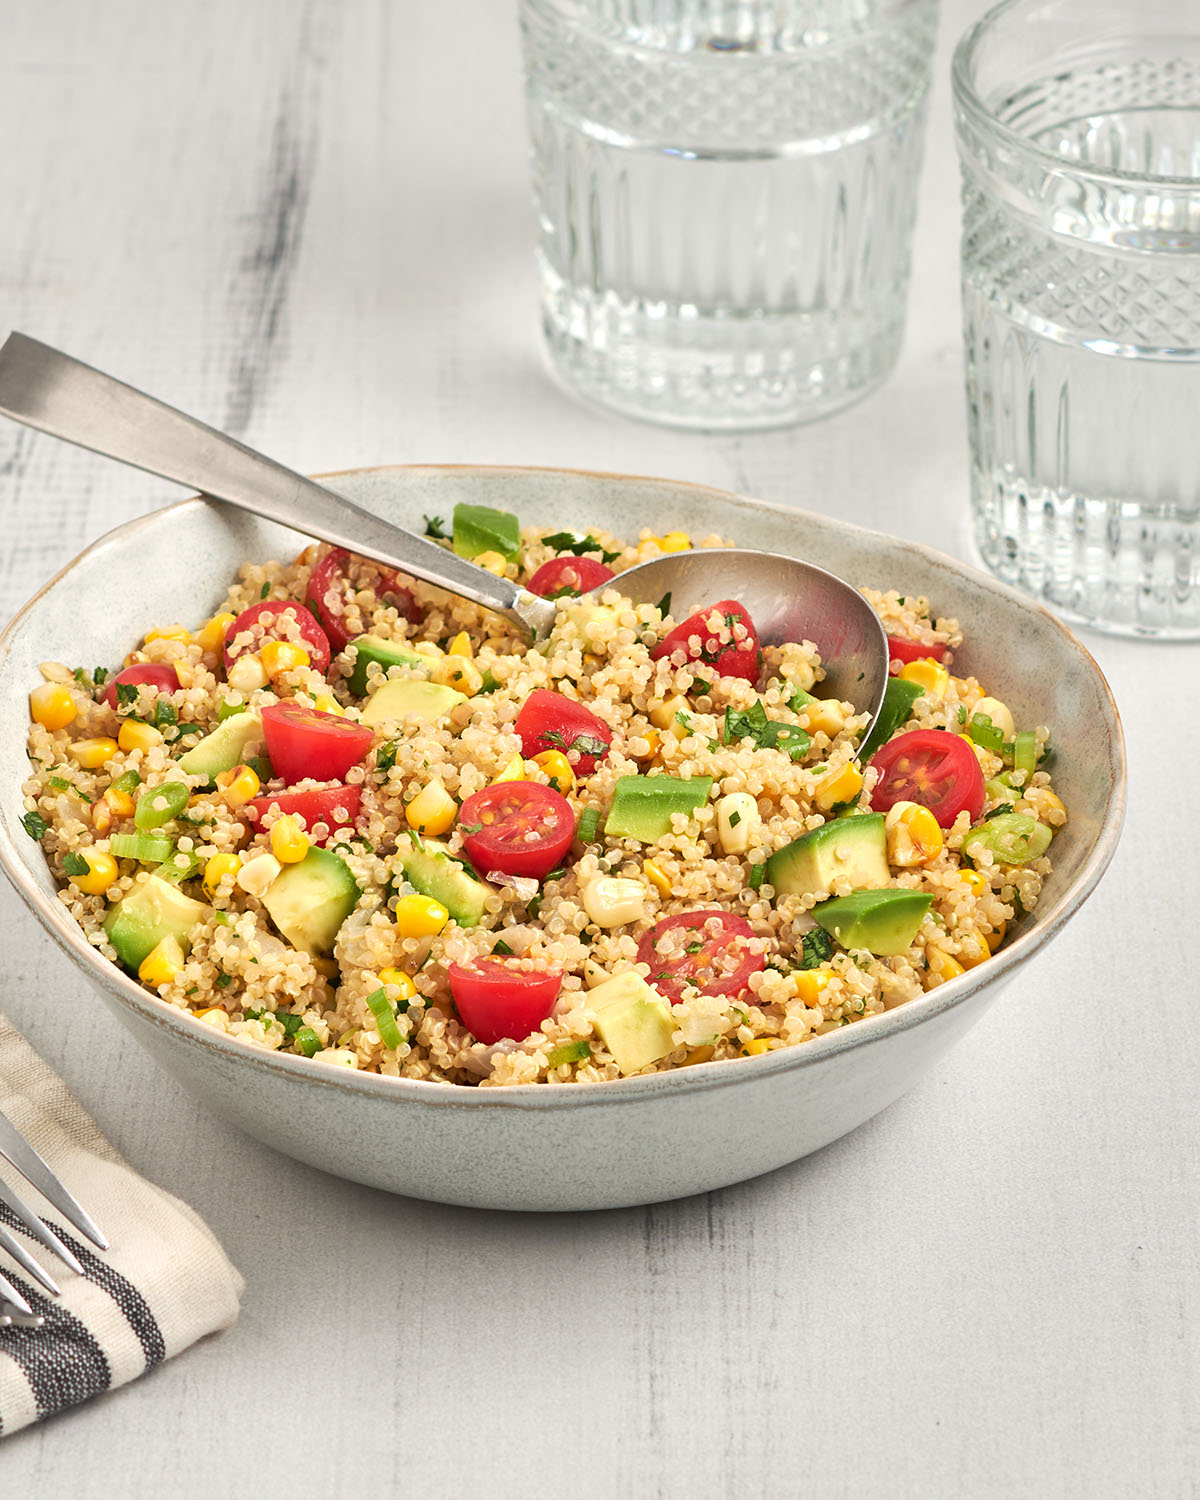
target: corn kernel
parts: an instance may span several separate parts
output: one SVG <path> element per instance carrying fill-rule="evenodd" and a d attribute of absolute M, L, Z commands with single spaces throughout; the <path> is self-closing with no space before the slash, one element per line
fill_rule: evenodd
<path fill-rule="evenodd" d="M 645 753 L 632 756 L 636 761 L 643 762 L 651 761 L 658 754 L 662 740 L 661 732 L 655 728 L 650 728 L 641 737 L 647 742 L 648 748 Z"/>
<path fill-rule="evenodd" d="M 30 692 L 30 702 L 31 716 L 36 723 L 52 731 L 60 729 L 71 723 L 76 717 L 76 707 L 71 693 L 67 687 L 58 683 L 44 682 Z"/>
<path fill-rule="evenodd" d="M 666 874 L 658 864 L 653 861 L 646 861 L 643 866 L 644 873 L 651 884 L 663 897 L 668 897 L 671 893 L 671 883 Z"/>
<path fill-rule="evenodd" d="M 240 764 L 217 775 L 215 779 L 219 796 L 228 808 L 235 809 L 242 806 L 257 795 L 261 787 L 260 778 L 251 766 Z"/>
<path fill-rule="evenodd" d="M 268 679 L 266 671 L 259 656 L 254 653 L 246 653 L 238 657 L 228 669 L 227 680 L 230 686 L 240 692 L 248 694 L 264 687 Z"/>
<path fill-rule="evenodd" d="M 227 1030 L 228 1014 L 220 1007 L 210 1007 L 200 1011 L 193 1012 L 195 1018 L 212 1026 L 216 1029 Z"/>
<path fill-rule="evenodd" d="M 917 684 L 921 687 L 923 696 L 935 702 L 940 702 L 944 696 L 950 682 L 949 672 L 934 658 L 922 658 L 903 665 L 898 675 L 903 679 Z"/>
<path fill-rule="evenodd" d="M 118 732 L 118 742 L 121 749 L 127 753 L 137 750 L 145 751 L 164 742 L 164 736 L 155 726 L 133 719 L 124 719 Z"/>
<path fill-rule="evenodd" d="M 942 830 L 928 808 L 910 801 L 899 801 L 889 809 L 885 821 L 888 860 L 893 865 L 905 868 L 929 864 L 941 853 L 944 843 Z"/>
<path fill-rule="evenodd" d="M 652 724 L 661 730 L 674 733 L 679 739 L 689 732 L 678 722 L 677 714 L 686 713 L 689 707 L 688 700 L 683 695 L 675 694 L 652 707 L 648 715 Z"/>
<path fill-rule="evenodd" d="M 728 854 L 743 854 L 748 850 L 752 834 L 756 833 L 762 828 L 756 798 L 748 792 L 727 793 L 716 804 L 718 840 L 723 851 Z"/>
<path fill-rule="evenodd" d="M 69 746 L 68 752 L 80 767 L 87 769 L 97 769 L 103 766 L 118 753 L 118 745 L 116 741 L 107 737 L 80 739 Z"/>
<path fill-rule="evenodd" d="M 960 878 L 968 887 L 974 895 L 979 896 L 985 894 L 990 888 L 990 884 L 986 877 L 977 870 L 964 868 L 959 871 Z"/>
<path fill-rule="evenodd" d="M 138 967 L 138 977 L 144 983 L 156 988 L 171 982 L 185 963 L 185 956 L 178 940 L 172 935 L 167 935 L 155 946 Z"/>
<path fill-rule="evenodd" d="M 486 551 L 475 556 L 473 560 L 476 565 L 481 567 L 499 577 L 505 577 L 508 566 L 507 560 L 499 553 L 495 551 Z"/>
<path fill-rule="evenodd" d="M 927 988 L 947 981 L 964 973 L 964 966 L 939 947 L 930 947 L 926 949 L 927 971 Z"/>
<path fill-rule="evenodd" d="M 223 852 L 211 857 L 206 863 L 202 880 L 203 889 L 210 899 L 214 898 L 221 882 L 228 877 L 235 876 L 240 866 L 240 859 L 232 853 Z"/>
<path fill-rule="evenodd" d="M 110 804 L 103 798 L 101 798 L 92 805 L 90 810 L 92 826 L 99 835 L 103 836 L 108 834 L 112 827 L 114 819 Z"/>
<path fill-rule="evenodd" d="M 160 628 L 154 628 L 147 632 L 144 638 L 145 643 L 160 639 L 177 641 L 185 644 L 190 643 L 192 638 L 190 633 L 182 624 L 172 623 Z"/>
<path fill-rule="evenodd" d="M 1061 827 L 1066 821 L 1066 809 L 1062 801 L 1048 786 L 1038 786 L 1030 788 L 1023 792 L 1021 800 L 1031 806 L 1039 820 L 1055 827 Z"/>
<path fill-rule="evenodd" d="M 797 971 L 793 977 L 796 994 L 810 1009 L 820 1006 L 822 993 L 833 977 L 828 971 L 815 969 Z"/>
<path fill-rule="evenodd" d="M 241 864 L 234 883 L 251 895 L 260 899 L 282 870 L 281 862 L 271 853 L 263 852 L 252 857 Z"/>
<path fill-rule="evenodd" d="M 1007 929 L 1007 922 L 1002 919 L 984 936 L 989 949 L 994 954 L 1003 943 Z"/>
<path fill-rule="evenodd" d="M 432 681 L 441 685 L 449 687 L 470 697 L 478 693 L 483 683 L 483 676 L 473 662 L 460 655 L 445 655 L 435 663 L 430 675 Z"/>
<path fill-rule="evenodd" d="M 770 1050 L 770 1041 L 765 1038 L 758 1038 L 745 1043 L 742 1049 L 742 1054 L 746 1056 L 760 1055 Z"/>
<path fill-rule="evenodd" d="M 847 762 L 836 770 L 828 773 L 817 782 L 814 791 L 814 802 L 817 808 L 828 813 L 838 804 L 851 802 L 863 788 L 863 776 L 853 762 Z"/>
<path fill-rule="evenodd" d="M 396 926 L 401 938 L 416 938 L 434 936 L 441 932 L 449 920 L 449 912 L 441 903 L 427 896 L 413 894 L 400 897 L 396 905 L 395 916 Z"/>
<path fill-rule="evenodd" d="M 379 971 L 379 979 L 382 984 L 396 987 L 399 992 L 399 998 L 403 1000 L 411 1000 L 417 993 L 416 987 L 410 975 L 403 970 L 393 967 L 387 967 Z"/>
<path fill-rule="evenodd" d="M 797 716 L 803 726 L 813 733 L 823 732 L 832 740 L 845 728 L 845 714 L 839 701 L 833 700 L 818 699 L 812 703 L 804 705 Z"/>
<path fill-rule="evenodd" d="M 991 957 L 991 951 L 982 934 L 977 930 L 971 930 L 960 937 L 958 961 L 964 970 L 975 968 Z"/>
<path fill-rule="evenodd" d="M 194 639 L 206 653 L 214 654 L 221 651 L 230 626 L 234 623 L 236 616 L 228 612 L 222 612 L 211 617 L 201 629 L 195 634 Z"/>
<path fill-rule="evenodd" d="M 110 853 L 94 850 L 86 850 L 82 855 L 88 866 L 88 872 L 83 875 L 74 875 L 70 877 L 70 882 L 86 894 L 103 895 L 118 877 L 119 869 L 116 859 Z"/>
<path fill-rule="evenodd" d="M 446 649 L 446 655 L 455 656 L 471 659 L 473 655 L 473 647 L 468 633 L 464 630 L 457 634 Z"/>
<path fill-rule="evenodd" d="M 259 656 L 262 668 L 268 679 L 272 680 L 285 673 L 309 665 L 311 660 L 308 652 L 301 647 L 291 642 L 271 639 L 264 642 L 260 649 Z"/>
<path fill-rule="evenodd" d="M 271 830 L 270 839 L 272 853 L 283 864 L 297 863 L 304 859 L 310 847 L 310 840 L 301 829 L 295 815 L 285 814 L 276 821 Z"/>
<path fill-rule="evenodd" d="M 550 750 L 538 754 L 533 757 L 534 762 L 546 776 L 549 783 L 554 789 L 565 795 L 570 791 L 575 782 L 574 772 L 565 754 L 557 750 Z"/>
<path fill-rule="evenodd" d="M 452 825 L 457 815 L 457 804 L 439 779 L 433 779 L 406 806 L 405 815 L 408 825 L 419 833 L 437 836 L 447 831 Z"/>
<path fill-rule="evenodd" d="M 642 882 L 630 878 L 607 876 L 597 876 L 590 880 L 582 892 L 583 905 L 590 920 L 600 927 L 607 928 L 617 927 L 641 920 L 644 915 L 646 891 Z"/>
<path fill-rule="evenodd" d="M 314 697 L 313 702 L 314 709 L 320 712 L 344 716 L 345 710 L 337 700 L 328 694 L 319 694 Z"/>
<path fill-rule="evenodd" d="M 658 540 L 660 549 L 665 553 L 676 553 L 691 549 L 691 542 L 689 534 L 683 531 L 676 530 L 667 533 Z"/>
<path fill-rule="evenodd" d="M 521 780 L 525 779 L 525 768 L 522 756 L 518 755 L 513 757 L 493 779 L 491 784 L 498 784 L 506 781 Z"/>
<path fill-rule="evenodd" d="M 133 797 L 128 793 L 111 786 L 105 793 L 102 800 L 109 806 L 114 817 L 128 817 L 133 815 L 135 806 Z"/>

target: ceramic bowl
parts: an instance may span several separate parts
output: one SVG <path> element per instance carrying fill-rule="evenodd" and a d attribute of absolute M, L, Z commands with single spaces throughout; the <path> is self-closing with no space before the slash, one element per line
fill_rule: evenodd
<path fill-rule="evenodd" d="M 635 535 L 648 523 L 661 533 L 677 527 L 811 560 L 855 583 L 929 596 L 939 614 L 960 617 L 968 634 L 956 670 L 975 674 L 1025 722 L 1052 725 L 1058 753 L 1054 782 L 1070 810 L 1070 822 L 1053 843 L 1054 871 L 1036 911 L 990 961 L 911 1003 L 791 1049 L 597 1085 L 476 1090 L 344 1071 L 238 1044 L 147 992 L 93 950 L 59 903 L 40 849 L 21 828 L 28 695 L 41 660 L 113 664 L 154 622 L 204 619 L 243 560 L 288 559 L 306 543 L 301 535 L 197 498 L 169 506 L 107 534 L 41 590 L 0 636 L 0 864 L 37 917 L 117 1015 L 162 1065 L 221 1116 L 287 1154 L 341 1176 L 400 1193 L 457 1204 L 528 1210 L 574 1210 L 640 1204 L 711 1190 L 777 1168 L 839 1138 L 893 1102 L 957 1040 L 1083 903 L 1111 859 L 1123 816 L 1125 776 L 1122 734 L 1108 686 L 1083 645 L 1049 613 L 1006 587 L 935 551 L 829 519 L 678 482 L 569 471 L 421 467 L 331 475 L 330 485 L 367 507 L 417 530 L 426 514 L 449 515 L 458 499 L 506 508 L 533 522 Z M 102 599 L 105 611 L 79 609 L 79 601 Z"/>

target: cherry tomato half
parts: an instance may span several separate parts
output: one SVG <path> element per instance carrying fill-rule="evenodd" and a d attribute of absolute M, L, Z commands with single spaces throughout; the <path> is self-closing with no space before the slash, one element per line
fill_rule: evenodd
<path fill-rule="evenodd" d="M 448 971 L 451 992 L 463 1023 L 479 1041 L 490 1044 L 506 1039 L 522 1040 L 538 1029 L 550 1013 L 561 987 L 562 975 L 558 970 L 529 971 L 515 966 L 512 962 L 492 957 L 479 957 L 469 966 L 451 964 Z"/>
<path fill-rule="evenodd" d="M 369 750 L 374 736 L 370 727 L 289 701 L 264 707 L 261 715 L 267 751 L 274 772 L 289 785 L 307 778 L 323 781 L 342 780 L 349 769 L 363 759 Z"/>
<path fill-rule="evenodd" d="M 746 989 L 752 976 L 765 968 L 765 954 L 747 948 L 754 932 L 747 919 L 721 910 L 699 910 L 664 918 L 642 936 L 638 946 L 637 962 L 650 965 L 649 983 L 673 1003 L 681 999 L 687 986 L 695 986 L 702 995 L 735 996 Z"/>
<path fill-rule="evenodd" d="M 515 729 L 522 742 L 524 756 L 529 759 L 542 752 L 557 749 L 567 754 L 577 775 L 589 776 L 611 745 L 613 734 L 609 726 L 583 705 L 558 693 L 544 689 L 535 689 L 524 702 L 515 721 Z"/>
<path fill-rule="evenodd" d="M 931 658 L 938 661 L 944 658 L 947 648 L 946 643 L 940 642 L 928 645 L 888 634 L 887 638 L 890 660 L 905 663 Z"/>
<path fill-rule="evenodd" d="M 334 652 L 341 652 L 352 637 L 344 625 L 345 605 L 349 594 L 369 582 L 377 596 L 394 605 L 403 617 L 415 624 L 420 618 L 420 610 L 411 591 L 400 584 L 395 571 L 354 555 L 344 548 L 335 548 L 323 556 L 313 569 L 306 594 L 306 603 L 322 625 Z"/>
<path fill-rule="evenodd" d="M 308 652 L 311 667 L 323 675 L 330 663 L 330 641 L 316 619 L 305 606 L 290 601 L 264 600 L 251 606 L 238 615 L 225 635 L 224 660 L 227 670 L 242 654 L 258 651 L 267 639 L 294 639 L 299 634 L 299 643 Z M 295 625 L 290 631 L 281 622 L 286 614 L 294 616 Z"/>
<path fill-rule="evenodd" d="M 880 775 L 871 795 L 871 809 L 885 812 L 902 799 L 928 807 L 942 828 L 949 828 L 965 808 L 973 821 L 981 815 L 985 801 L 985 783 L 975 752 L 960 735 L 944 730 L 926 730 L 904 732 L 881 747 L 869 763 Z"/>
<path fill-rule="evenodd" d="M 118 704 L 117 684 L 151 685 L 161 693 L 172 693 L 178 691 L 180 685 L 174 667 L 166 664 L 142 663 L 125 668 L 107 681 L 100 695 L 102 701 L 115 710 Z"/>
<path fill-rule="evenodd" d="M 566 798 L 550 787 L 538 783 L 516 780 L 492 784 L 466 798 L 459 811 L 459 826 L 464 834 L 464 849 L 478 871 L 485 876 L 492 870 L 511 875 L 540 878 L 560 863 L 575 835 L 575 816 Z"/>
<path fill-rule="evenodd" d="M 759 668 L 759 641 L 753 621 L 743 605 L 728 598 L 696 612 L 674 628 L 650 653 L 653 660 L 669 657 L 678 665 L 704 666 L 721 675 L 740 677 L 752 682 L 757 679 Z M 682 659 L 675 661 L 681 652 Z"/>
<path fill-rule="evenodd" d="M 332 832 L 353 825 L 358 817 L 361 801 L 361 790 L 356 786 L 337 785 L 337 786 L 297 791 L 284 791 L 266 794 L 247 803 L 242 810 L 252 825 L 257 825 L 272 807 L 278 808 L 280 814 L 293 814 L 303 819 L 306 830 L 310 832 L 318 822 L 328 825 Z"/>
<path fill-rule="evenodd" d="M 588 592 L 606 583 L 615 577 L 614 571 L 595 559 L 568 555 L 550 559 L 535 571 L 527 586 L 532 593 L 551 599 L 566 595 L 577 595 Z"/>

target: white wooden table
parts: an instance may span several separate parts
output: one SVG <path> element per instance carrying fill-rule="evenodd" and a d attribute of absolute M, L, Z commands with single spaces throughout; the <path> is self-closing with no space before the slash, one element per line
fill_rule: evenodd
<path fill-rule="evenodd" d="M 0 1005 L 67 1080 L 123 1153 L 202 1212 L 249 1280 L 239 1325 L 136 1384 L 0 1446 L 0 1493 L 12 1497 L 432 1495 L 984 1497 L 1182 1497 L 1200 1486 L 1197 1335 L 1198 989 L 1200 650 L 1091 639 L 1114 686 L 1128 731 L 1132 776 L 1128 829 L 1112 870 L 1077 921 L 920 1089 L 851 1137 L 773 1176 L 703 1198 L 641 1210 L 558 1218 L 479 1213 L 390 1198 L 299 1166 L 218 1123 L 151 1065 L 5 888 Z M 9 1 L 0 12 L 0 321 L 67 348 L 310 471 L 394 461 L 486 461 L 602 467 L 684 477 L 837 514 L 969 555 L 956 263 L 957 178 L 949 125 L 948 52 L 979 0 L 947 0 L 922 195 L 909 335 L 899 372 L 870 400 L 818 426 L 766 437 L 688 437 L 579 407 L 550 384 L 539 355 L 516 25 L 511 6 L 339 0 Z M 6 616 L 85 543 L 119 521 L 163 502 L 169 487 L 6 425 L 0 432 L 0 612 Z"/>

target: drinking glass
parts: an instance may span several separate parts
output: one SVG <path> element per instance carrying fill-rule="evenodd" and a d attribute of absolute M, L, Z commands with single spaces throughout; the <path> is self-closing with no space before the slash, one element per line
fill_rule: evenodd
<path fill-rule="evenodd" d="M 895 364 L 903 335 L 911 234 L 938 0 L 521 0 L 544 333 L 553 364 L 574 388 L 628 414 L 695 428 L 758 428 L 794 423 L 830 413 L 876 386 Z"/>
<path fill-rule="evenodd" d="M 1200 0 L 1005 0 L 964 36 L 954 57 L 953 81 L 963 194 L 962 281 L 973 518 L 977 545 L 991 571 L 1041 597 L 1069 619 L 1120 633 L 1184 638 L 1200 631 Z"/>

